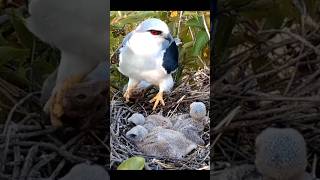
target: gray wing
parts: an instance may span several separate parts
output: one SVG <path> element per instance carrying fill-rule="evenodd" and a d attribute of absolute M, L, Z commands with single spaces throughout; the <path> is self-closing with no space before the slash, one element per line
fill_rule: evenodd
<path fill-rule="evenodd" d="M 178 48 L 175 42 L 171 42 L 171 43 L 168 48 L 167 47 L 163 56 L 163 61 L 162 65 L 163 67 L 166 71 L 169 74 L 176 70 L 178 67 L 178 61 L 179 55 Z"/>

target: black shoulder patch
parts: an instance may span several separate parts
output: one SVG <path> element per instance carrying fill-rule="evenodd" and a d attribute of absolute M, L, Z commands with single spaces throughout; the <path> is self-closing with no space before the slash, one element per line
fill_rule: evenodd
<path fill-rule="evenodd" d="M 163 63 L 162 65 L 168 74 L 170 74 L 170 73 L 178 68 L 178 59 L 179 57 L 178 48 L 175 42 L 172 42 L 171 44 L 166 50 L 163 57 Z"/>

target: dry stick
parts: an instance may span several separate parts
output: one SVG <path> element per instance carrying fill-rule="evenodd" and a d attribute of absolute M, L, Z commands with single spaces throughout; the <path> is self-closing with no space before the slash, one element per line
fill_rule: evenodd
<path fill-rule="evenodd" d="M 0 92 L 6 97 L 8 97 L 6 98 L 14 104 L 16 103 L 16 101 L 6 90 L 1 87 L 0 88 Z"/>
<path fill-rule="evenodd" d="M 287 85 L 285 90 L 283 94 L 283 95 L 287 95 L 287 94 L 291 88 L 294 81 L 294 79 L 296 76 L 298 65 L 300 63 L 297 63 L 295 67 L 295 69 L 291 76 L 291 77 L 288 84 Z"/>
<path fill-rule="evenodd" d="M 60 172 L 63 168 L 66 162 L 66 160 L 64 159 L 62 159 L 59 164 L 58 164 L 56 168 L 51 175 L 49 179 L 53 179 L 52 180 L 56 179 L 56 176 L 58 176 Z M 70 150 L 71 153 L 73 153 L 76 148 L 74 145 Z"/>
<path fill-rule="evenodd" d="M 254 75 L 252 75 L 243 80 L 237 84 L 235 85 L 239 87 L 245 83 L 254 79 L 255 79 L 266 76 L 282 71 L 284 69 L 289 67 L 298 61 L 312 54 L 313 53 L 309 51 L 295 58 L 287 63 L 283 65 L 278 67 L 278 68 L 270 70 L 269 71 Z"/>
<path fill-rule="evenodd" d="M 320 87 L 320 80 L 317 79 L 317 82 L 313 83 L 313 86 L 309 86 L 309 87 L 307 86 L 303 89 L 302 89 L 294 95 L 299 96 L 308 94 L 313 91 L 318 91 L 318 90 Z"/>
<path fill-rule="evenodd" d="M 209 39 L 210 39 L 210 33 L 206 23 L 205 17 L 203 12 L 201 16 L 202 16 L 203 23 L 206 31 Z"/>
<path fill-rule="evenodd" d="M 97 140 L 110 152 L 110 147 L 103 142 L 93 131 L 90 131 L 90 134 Z"/>
<path fill-rule="evenodd" d="M 320 50 L 307 40 L 299 35 L 291 32 L 288 30 L 282 30 L 273 29 L 269 30 L 266 30 L 258 32 L 262 34 L 265 33 L 283 33 L 287 34 L 301 42 L 310 48 L 314 50 L 313 51 L 319 56 L 320 54 Z"/>
<path fill-rule="evenodd" d="M 294 101 L 311 102 L 320 102 L 320 98 L 319 96 L 315 96 L 297 97 L 291 97 L 275 96 L 263 97 L 259 96 L 251 97 L 235 95 L 231 95 L 223 93 L 220 93 L 218 94 L 226 97 L 230 97 L 240 99 L 242 99 L 246 101 Z"/>
<path fill-rule="evenodd" d="M 40 142 L 28 141 L 22 141 L 18 143 L 18 145 L 23 146 L 31 146 L 36 144 L 40 145 L 38 146 L 40 147 L 57 152 L 60 155 L 66 159 L 72 162 L 81 162 L 86 161 L 86 159 L 74 155 L 63 148 L 60 148 L 55 145 L 51 143 Z"/>
<path fill-rule="evenodd" d="M 30 119 L 35 118 L 40 118 L 40 117 L 39 113 L 27 113 L 27 114 L 22 120 L 17 123 L 20 127 L 21 126 L 27 121 Z M 34 125 L 31 126 L 36 127 Z M 38 129 L 40 128 L 39 126 Z"/>
<path fill-rule="evenodd" d="M 173 111 L 170 110 L 167 115 L 167 117 L 171 118 L 173 116 L 174 112 L 176 112 L 177 109 L 182 101 L 185 97 L 185 95 L 183 95 L 176 103 L 176 105 Z"/>
<path fill-rule="evenodd" d="M 24 162 L 23 169 L 22 167 L 21 174 L 19 180 L 23 180 L 26 179 L 27 176 L 32 166 L 34 159 L 35 158 L 37 153 L 38 153 L 38 150 L 39 146 L 37 145 L 33 145 L 28 152 L 28 153 Z"/>
<path fill-rule="evenodd" d="M 20 102 L 16 103 L 10 111 L 6 121 L 5 124 L 5 125 L 2 135 L 5 135 L 7 131 L 9 125 L 12 119 L 14 113 L 17 109 L 19 107 L 27 100 L 33 96 L 37 94 L 40 94 L 40 92 L 32 92 L 34 93 L 30 93 L 19 101 Z"/>
<path fill-rule="evenodd" d="M 178 40 L 179 39 L 180 29 L 181 23 L 183 12 L 184 11 L 180 11 L 180 15 L 178 23 L 177 36 Z"/>
<path fill-rule="evenodd" d="M 50 128 L 38 131 L 31 132 L 25 133 L 20 133 L 12 137 L 23 139 L 33 138 L 34 137 L 41 136 L 53 133 L 54 132 L 58 129 L 56 128 L 50 127 Z"/>
<path fill-rule="evenodd" d="M 204 159 L 200 161 L 200 165 L 201 164 L 205 161 L 206 161 L 208 157 L 209 157 L 211 152 L 210 153 L 210 149 L 207 153 L 207 155 L 203 158 Z M 208 145 L 209 145 L 209 144 L 208 143 Z"/>
<path fill-rule="evenodd" d="M 24 125 L 20 124 L 20 121 L 17 125 L 18 132 L 19 131 L 37 131 L 43 129 L 39 126 L 35 125 Z M 49 128 L 52 128 L 52 126 L 48 125 L 43 127 L 46 129 Z"/>
<path fill-rule="evenodd" d="M 22 94 L 24 94 L 24 92 L 22 90 L 15 86 L 11 84 L 4 80 L 5 79 L 0 78 L 0 85 L 5 91 L 9 92 L 16 97 Z M 13 99 L 14 103 L 15 102 L 14 104 L 17 102 Z"/>
<path fill-rule="evenodd" d="M 34 137 L 46 135 L 54 132 L 58 129 L 54 128 L 51 127 L 51 128 L 38 131 L 24 133 L 20 133 L 12 135 L 11 138 L 16 139 L 16 138 L 25 139 L 32 138 Z M 0 136 L 1 139 L 4 136 Z"/>
<path fill-rule="evenodd" d="M 9 152 L 10 136 L 12 131 L 12 127 L 11 126 L 9 127 L 8 128 L 6 139 L 4 144 L 4 148 L 3 153 L 1 156 L 3 157 L 0 157 L 2 161 L 0 168 L 1 168 L 1 172 L 4 172 L 5 168 L 5 166 L 7 158 L 8 150 Z"/>
<path fill-rule="evenodd" d="M 290 94 L 294 94 L 302 90 L 306 85 L 310 83 L 317 78 L 317 77 L 320 73 L 320 69 L 318 69 L 318 70 L 313 73 L 313 74 L 308 77 L 310 78 L 308 78 L 299 86 L 293 91 L 294 92 Z"/>
<path fill-rule="evenodd" d="M 268 124 L 272 122 L 286 122 L 289 120 L 283 120 L 286 119 L 295 112 L 288 112 L 288 113 L 277 115 L 269 118 L 263 119 L 252 120 L 246 123 L 240 122 L 236 122 L 231 125 L 228 127 L 223 128 L 217 132 L 229 130 L 233 130 L 245 127 L 250 127 L 258 125 Z M 306 122 L 306 118 L 311 118 L 315 120 L 313 121 L 317 121 L 317 117 L 319 117 L 319 114 L 310 114 L 302 116 L 301 116 L 297 118 L 293 118 L 289 121 L 297 121 L 297 119 Z"/>
<path fill-rule="evenodd" d="M 60 172 L 63 168 L 65 166 L 66 160 L 63 159 L 58 165 L 51 175 L 49 179 L 53 179 L 52 180 L 56 179 L 56 178 L 59 174 Z"/>
<path fill-rule="evenodd" d="M 224 157 L 229 161 L 231 161 L 232 158 L 228 155 L 229 154 L 225 152 L 225 148 L 224 148 L 219 144 L 217 144 L 217 146 L 220 150 L 223 155 L 223 157 Z"/>
<path fill-rule="evenodd" d="M 315 179 L 316 177 L 316 172 L 317 162 L 318 158 L 317 160 L 317 154 L 314 154 L 314 156 L 312 166 L 312 173 L 311 173 L 313 178 Z"/>
<path fill-rule="evenodd" d="M 238 113 L 241 107 L 239 106 L 238 106 L 232 110 L 217 126 L 213 128 L 213 131 L 217 131 L 218 130 L 223 126 L 228 126 L 234 118 Z M 214 140 L 210 147 L 211 150 L 213 147 L 220 138 L 222 135 L 222 133 L 219 133 L 217 137 Z"/>
<path fill-rule="evenodd" d="M 34 166 L 32 170 L 29 174 L 29 179 L 32 178 L 33 174 L 34 174 L 39 171 L 42 167 L 49 163 L 49 162 L 57 157 L 57 152 L 54 152 L 46 156 L 48 157 L 41 160 Z M 66 149 L 73 145 L 74 143 L 78 142 L 79 139 L 84 136 L 85 133 L 83 132 L 73 138 L 68 141 L 68 142 L 63 145 L 62 145 L 60 149 Z M 67 159 L 66 157 L 65 159 Z"/>
<path fill-rule="evenodd" d="M 14 179 L 18 179 L 20 171 L 20 165 L 22 160 L 19 158 L 21 158 L 21 154 L 20 150 L 21 150 L 19 146 L 15 146 L 13 147 L 14 155 L 14 161 L 13 176 L 12 174 L 13 178 Z"/>
<path fill-rule="evenodd" d="M 293 105 L 291 106 L 278 107 L 274 108 L 265 110 L 258 110 L 249 112 L 245 114 L 238 118 L 238 120 L 251 119 L 257 117 L 261 117 L 265 115 L 275 114 L 280 113 L 289 112 L 287 111 L 296 109 L 300 110 L 302 109 L 301 106 Z M 303 109 L 309 108 L 313 106 L 312 105 L 310 106 L 303 107 Z"/>
<path fill-rule="evenodd" d="M 120 142 L 117 138 L 112 129 L 110 129 L 110 136 L 111 134 L 110 139 L 110 143 L 111 145 L 114 139 L 115 139 L 117 144 L 120 144 Z M 112 153 L 116 155 L 118 159 L 121 159 L 120 155 L 118 154 L 114 148 L 111 148 L 111 152 L 114 152 Z M 111 147 L 113 147 L 112 145 Z"/>
<path fill-rule="evenodd" d="M 189 25 L 188 29 L 189 29 L 192 40 L 194 42 L 195 39 L 191 28 Z"/>
<path fill-rule="evenodd" d="M 13 147 L 14 155 L 14 161 L 13 176 L 12 174 L 13 178 L 14 179 L 18 179 L 20 171 L 21 157 L 20 147 L 16 145 Z M 13 131 L 15 135 L 17 131 L 17 127 L 16 126 L 13 130 Z M 17 142 L 19 140 L 15 139 L 14 138 L 13 142 Z"/>
<path fill-rule="evenodd" d="M 29 180 L 33 180 L 34 178 L 33 179 L 34 173 L 35 175 L 37 171 L 38 173 L 40 169 L 51 161 L 56 158 L 57 154 L 50 154 L 46 156 L 41 156 L 42 158 L 42 160 L 41 160 L 33 166 L 29 174 L 27 179 Z"/>

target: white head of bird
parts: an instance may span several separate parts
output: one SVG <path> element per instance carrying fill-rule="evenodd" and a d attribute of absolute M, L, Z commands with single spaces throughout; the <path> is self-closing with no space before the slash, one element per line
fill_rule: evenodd
<path fill-rule="evenodd" d="M 170 33 L 170 31 L 168 25 L 163 21 L 159 19 L 154 18 L 150 18 L 145 20 L 138 25 L 128 43 L 128 44 L 136 54 L 140 54 L 149 55 L 157 52 L 165 47 L 169 46 L 170 43 L 174 40 Z"/>

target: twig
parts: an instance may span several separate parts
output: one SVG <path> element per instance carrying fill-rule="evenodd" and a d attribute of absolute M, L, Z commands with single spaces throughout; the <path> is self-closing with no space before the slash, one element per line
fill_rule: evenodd
<path fill-rule="evenodd" d="M 28 175 L 31 168 L 33 164 L 34 158 L 35 158 L 37 153 L 38 153 L 38 147 L 39 149 L 38 145 L 33 145 L 28 152 L 28 153 L 24 162 L 23 169 L 22 167 L 21 174 L 19 180 L 25 180 Z"/>
<path fill-rule="evenodd" d="M 3 153 L 1 157 L 1 161 L 2 163 L 0 164 L 1 172 L 4 172 L 5 168 L 5 166 L 6 162 L 9 149 L 10 140 L 11 133 L 13 130 L 13 126 L 9 126 L 8 129 L 8 131 L 5 137 L 6 137 L 4 145 L 4 148 Z"/>
<path fill-rule="evenodd" d="M 31 146 L 37 144 L 39 147 L 44 148 L 50 150 L 52 150 L 56 152 L 60 155 L 64 157 L 66 159 L 72 162 L 82 162 L 87 160 L 81 157 L 76 156 L 66 150 L 62 148 L 59 148 L 55 145 L 51 143 L 40 142 L 26 141 L 22 141 L 17 143 L 17 144 L 21 146 Z"/>
<path fill-rule="evenodd" d="M 41 160 L 34 165 L 31 170 L 28 176 L 28 180 L 34 179 L 33 178 L 35 175 L 37 171 L 38 173 L 40 169 L 51 161 L 56 158 L 57 154 L 49 154 L 51 155 L 41 156 Z"/>
<path fill-rule="evenodd" d="M 54 179 L 58 176 L 60 172 L 63 168 L 65 166 L 66 160 L 63 159 L 58 165 L 51 175 L 50 178 L 50 179 Z"/>
<path fill-rule="evenodd" d="M 316 173 L 317 163 L 318 159 L 317 158 L 317 154 L 314 154 L 312 165 L 312 177 L 315 178 L 316 178 Z"/>
<path fill-rule="evenodd" d="M 10 111 L 6 121 L 5 124 L 4 131 L 3 129 L 2 135 L 5 135 L 6 133 L 11 120 L 12 120 L 13 115 L 17 108 L 20 106 L 26 101 L 33 96 L 37 94 L 39 94 L 42 92 L 32 92 L 34 93 L 30 93 L 19 101 L 18 103 L 14 105 L 12 109 Z"/>
<path fill-rule="evenodd" d="M 12 172 L 13 179 L 18 179 L 18 178 L 20 174 L 20 170 L 21 158 L 21 154 L 20 150 L 21 150 L 19 146 L 15 145 L 13 148 L 14 154 L 14 163 L 13 174 Z M 17 128 L 14 128 L 13 131 L 15 135 L 17 131 Z M 13 142 L 17 142 L 17 139 L 14 139 Z"/>
<path fill-rule="evenodd" d="M 180 30 L 182 17 L 183 13 L 183 11 L 180 11 L 180 14 L 178 23 L 177 36 L 178 40 L 179 38 Z"/>
<path fill-rule="evenodd" d="M 202 16 L 203 23 L 206 31 L 209 39 L 210 39 L 210 33 L 206 23 L 205 17 L 203 12 L 201 16 Z"/>
<path fill-rule="evenodd" d="M 288 30 L 283 30 L 271 29 L 273 30 L 268 30 L 260 31 L 259 33 L 263 34 L 264 33 L 283 33 L 287 34 L 301 42 L 310 48 L 314 50 L 313 51 L 319 56 L 320 54 L 320 50 L 309 42 L 309 41 L 297 34 L 293 33 Z"/>

